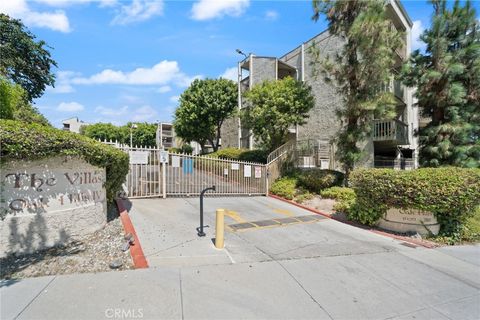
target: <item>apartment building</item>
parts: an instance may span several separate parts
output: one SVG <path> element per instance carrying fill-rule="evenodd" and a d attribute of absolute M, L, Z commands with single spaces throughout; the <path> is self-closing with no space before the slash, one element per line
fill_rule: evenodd
<path fill-rule="evenodd" d="M 320 54 L 320 59 L 330 56 L 341 50 L 343 44 L 341 39 L 325 31 L 303 43 L 280 57 L 268 57 L 251 54 L 238 64 L 238 86 L 239 94 L 266 80 L 277 80 L 290 76 L 305 82 L 312 87 L 312 91 L 316 101 L 315 106 L 311 111 L 306 124 L 289 130 L 291 137 L 299 142 L 308 141 L 309 145 L 314 144 L 316 149 L 314 162 L 315 166 L 327 166 L 331 168 L 338 168 L 339 164 L 334 161 L 335 145 L 331 142 L 341 126 L 341 121 L 337 118 L 335 110 L 342 104 L 342 100 L 332 84 L 326 83 L 321 76 L 315 76 L 314 54 L 312 48 Z M 416 167 L 418 141 L 414 134 L 418 127 L 419 120 L 417 108 L 413 106 L 413 89 L 406 87 L 392 78 L 386 89 L 394 93 L 397 100 L 397 116 L 394 120 L 372 119 L 372 132 L 371 137 L 362 147 L 365 152 L 365 156 L 361 162 L 361 166 L 374 167 L 383 167 L 406 168 Z M 391 27 L 404 32 L 403 45 L 395 50 L 397 61 L 394 72 L 398 72 L 402 64 L 408 57 L 411 51 L 411 34 L 412 22 L 399 0 L 390 0 L 386 6 L 387 13 L 392 22 Z M 223 147 L 230 147 L 253 148 L 256 142 L 251 132 L 241 126 L 240 119 L 228 119 L 222 129 L 222 137 Z M 239 108 L 244 107 L 240 96 L 239 103 Z"/>
<path fill-rule="evenodd" d="M 159 148 L 161 148 L 168 149 L 173 147 L 177 147 L 177 144 L 176 137 L 173 125 L 170 123 L 159 123 L 157 128 L 156 137 L 156 143 Z"/>
<path fill-rule="evenodd" d="M 80 118 L 77 117 L 71 117 L 73 118 L 66 119 L 62 121 L 62 125 L 63 125 L 62 129 L 66 131 L 72 131 L 70 132 L 80 133 L 80 129 L 82 126 L 86 126 L 89 125 L 89 124 L 78 119 Z"/>

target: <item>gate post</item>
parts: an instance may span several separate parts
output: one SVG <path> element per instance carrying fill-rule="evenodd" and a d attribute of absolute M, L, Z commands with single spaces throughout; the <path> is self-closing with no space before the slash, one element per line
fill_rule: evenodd
<path fill-rule="evenodd" d="M 166 163 L 162 163 L 162 189 L 163 197 L 165 200 L 166 196 Z"/>

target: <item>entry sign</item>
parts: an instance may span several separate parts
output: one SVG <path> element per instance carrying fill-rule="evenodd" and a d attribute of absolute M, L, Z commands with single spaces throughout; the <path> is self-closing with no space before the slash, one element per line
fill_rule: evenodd
<path fill-rule="evenodd" d="M 149 152 L 147 151 L 130 151 L 129 154 L 129 160 L 130 164 L 148 164 Z"/>
<path fill-rule="evenodd" d="M 255 173 L 255 178 L 261 178 L 261 167 L 256 166 L 255 168 L 255 172 L 254 175 Z"/>
<path fill-rule="evenodd" d="M 160 162 L 163 163 L 168 163 L 168 151 L 160 151 Z"/>

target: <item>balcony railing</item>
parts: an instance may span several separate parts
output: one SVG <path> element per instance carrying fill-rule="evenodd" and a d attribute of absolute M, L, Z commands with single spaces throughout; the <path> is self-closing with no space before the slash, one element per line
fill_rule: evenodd
<path fill-rule="evenodd" d="M 392 120 L 388 121 L 382 120 L 373 120 L 373 141 L 381 141 L 393 143 L 397 145 L 403 145 L 408 144 L 408 125 L 398 120 Z"/>

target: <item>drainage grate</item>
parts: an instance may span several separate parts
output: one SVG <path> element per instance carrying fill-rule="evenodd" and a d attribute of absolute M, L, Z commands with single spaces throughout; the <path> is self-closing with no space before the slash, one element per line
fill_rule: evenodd
<path fill-rule="evenodd" d="M 263 220 L 261 221 L 257 221 L 251 222 L 260 227 L 262 227 L 275 225 L 279 225 L 280 223 L 274 220 Z"/>
<path fill-rule="evenodd" d="M 296 219 L 292 217 L 293 218 L 289 218 L 275 219 L 275 220 L 282 224 L 298 223 L 300 221 Z"/>
<path fill-rule="evenodd" d="M 228 226 L 231 228 L 235 231 L 237 230 L 241 230 L 246 229 L 253 228 L 257 227 L 253 224 L 248 222 L 244 223 L 242 223 L 230 225 Z"/>
<path fill-rule="evenodd" d="M 242 230 L 273 226 L 274 227 L 286 226 L 290 224 L 299 223 L 306 223 L 326 219 L 325 217 L 318 215 L 309 215 L 305 216 L 301 216 L 285 218 L 266 220 L 247 222 L 229 225 L 232 231 L 238 231 Z"/>
<path fill-rule="evenodd" d="M 295 218 L 303 222 L 307 222 L 317 220 L 327 219 L 325 217 L 318 215 L 309 215 L 305 216 L 300 216 Z"/>

